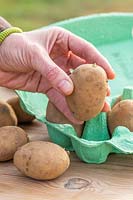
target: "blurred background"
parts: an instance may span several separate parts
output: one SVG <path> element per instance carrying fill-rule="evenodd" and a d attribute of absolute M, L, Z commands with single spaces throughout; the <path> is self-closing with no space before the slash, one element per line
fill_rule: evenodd
<path fill-rule="evenodd" d="M 133 12 L 133 0 L 0 0 L 0 15 L 2 16 L 15 26 L 19 26 L 20 27 L 25 31 L 26 31 L 38 28 L 59 21 L 70 18 L 88 15 L 93 13 L 110 12 Z"/>

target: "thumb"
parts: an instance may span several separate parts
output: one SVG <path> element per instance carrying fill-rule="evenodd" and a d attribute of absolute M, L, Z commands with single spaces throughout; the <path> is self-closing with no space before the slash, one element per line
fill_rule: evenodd
<path fill-rule="evenodd" d="M 53 87 L 65 95 L 68 95 L 72 93 L 73 89 L 73 85 L 72 81 L 68 75 L 58 66 L 57 66 L 45 51 L 41 48 L 35 45 L 36 47 L 33 48 L 32 46 L 31 51 L 31 57 L 30 55 L 32 67 L 37 71 L 41 73 L 41 75 L 45 77 Z"/>

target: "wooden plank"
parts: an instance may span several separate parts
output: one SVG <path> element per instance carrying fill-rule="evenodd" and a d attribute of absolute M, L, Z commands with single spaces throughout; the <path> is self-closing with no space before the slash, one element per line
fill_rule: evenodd
<path fill-rule="evenodd" d="M 5 162 L 0 162 L 0 200 L 63 200 L 101 200 L 127 200 L 133 199 L 133 155 L 118 155 L 114 154 L 110 155 L 106 163 L 97 165 L 98 164 L 87 164 L 79 160 L 75 154 L 76 153 L 71 153 L 70 157 L 71 159 L 71 164 L 68 170 L 61 176 L 51 181 L 39 181 L 23 176 L 16 168 L 11 161 Z M 21 127 L 25 129 L 29 136 L 31 140 L 44 140 L 48 141 L 49 139 L 45 125 L 35 120 L 34 122 L 28 125 L 22 125 Z M 1 96 L 6 99 L 11 95 L 14 95 L 14 93 L 10 91 L 2 89 L 0 92 Z"/>

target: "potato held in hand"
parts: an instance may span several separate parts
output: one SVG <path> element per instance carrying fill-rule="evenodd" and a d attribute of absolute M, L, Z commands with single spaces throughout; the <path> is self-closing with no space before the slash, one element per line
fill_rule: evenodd
<path fill-rule="evenodd" d="M 113 110 L 108 113 L 108 127 L 110 131 L 111 135 L 113 133 L 114 129 L 118 126 L 124 126 L 128 128 L 132 133 L 133 131 L 133 100 L 123 100 L 119 102 L 111 109 Z"/>
<path fill-rule="evenodd" d="M 54 105 L 55 104 L 52 104 L 49 100 L 47 107 L 46 115 L 46 119 L 50 122 L 61 124 L 71 124 L 74 128 L 77 133 L 78 136 L 80 137 L 82 134 L 83 129 L 84 125 L 82 124 L 74 124 L 69 121 Z"/>
<path fill-rule="evenodd" d="M 14 97 L 10 99 L 6 102 L 11 105 L 14 110 L 16 114 L 18 121 L 18 123 L 29 122 L 30 122 L 36 118 L 34 116 L 27 113 L 21 108 L 20 104 L 19 97 Z"/>
<path fill-rule="evenodd" d="M 36 142 L 31 142 L 27 144 L 22 147 L 15 153 L 14 158 L 14 163 L 17 168 L 24 174 L 35 179 L 42 180 L 48 180 L 53 179 L 59 176 L 64 173 L 69 166 L 70 162 L 69 157 L 66 151 L 61 147 L 53 143 L 49 142 L 39 141 L 34 141 Z"/>
<path fill-rule="evenodd" d="M 24 130 L 18 127 L 14 126 L 6 126 L 1 128 L 0 129 L 0 161 L 6 161 L 12 159 L 14 154 L 17 150 L 17 148 L 27 143 L 28 141 L 28 139 L 27 135 Z"/>
<path fill-rule="evenodd" d="M 94 117 L 101 112 L 102 109 L 104 105 L 105 99 L 107 92 L 107 77 L 105 72 L 101 67 L 96 65 L 97 64 L 84 64 L 75 69 L 73 73 L 70 76 L 73 82 L 74 86 L 74 90 L 72 94 L 66 97 L 67 103 L 75 118 L 79 120 L 86 121 Z"/>
<path fill-rule="evenodd" d="M 0 101 L 0 127 L 5 126 L 17 126 L 17 121 L 18 123 L 16 115 L 14 111 L 11 106 L 7 103 L 2 101 Z"/>

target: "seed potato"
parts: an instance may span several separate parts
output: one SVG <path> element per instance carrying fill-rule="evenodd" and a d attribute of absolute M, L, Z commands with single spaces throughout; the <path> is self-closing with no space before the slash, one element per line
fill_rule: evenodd
<path fill-rule="evenodd" d="M 80 137 L 82 134 L 83 129 L 84 125 L 82 124 L 74 124 L 69 121 L 63 114 L 63 113 L 60 112 L 54 105 L 55 104 L 52 104 L 49 100 L 47 107 L 46 115 L 46 119 L 50 122 L 61 124 L 71 124 L 74 128 L 77 133 L 78 136 Z"/>
<path fill-rule="evenodd" d="M 112 108 L 118 103 L 122 100 L 122 96 L 121 96 L 117 97 L 117 98 L 112 107 Z"/>
<path fill-rule="evenodd" d="M 27 144 L 18 149 L 14 156 L 14 163 L 17 168 L 24 174 L 29 177 L 39 180 L 48 180 L 53 179 L 59 176 L 64 173 L 69 166 L 70 162 L 69 156 L 68 155 L 66 151 L 61 147 L 55 144 L 50 142 L 40 141 L 35 141 Z"/>
<path fill-rule="evenodd" d="M 6 161 L 12 159 L 15 152 L 16 152 L 17 148 L 27 143 L 28 142 L 28 138 L 26 132 L 22 129 L 18 127 L 14 126 L 4 126 L 6 127 L 1 127 L 0 130 L 0 161 Z"/>
<path fill-rule="evenodd" d="M 132 133 L 133 131 L 133 100 L 123 100 L 119 102 L 111 109 L 113 110 L 108 113 L 108 127 L 111 134 L 113 134 L 114 129 L 118 126 L 124 126 L 128 128 Z"/>
<path fill-rule="evenodd" d="M 17 126 L 18 121 L 17 120 L 16 114 L 15 113 L 11 106 L 7 103 L 3 101 L 0 101 L 0 127 L 7 126 Z"/>
<path fill-rule="evenodd" d="M 101 112 L 102 109 L 104 104 L 105 99 L 107 92 L 107 77 L 105 71 L 101 68 L 103 67 L 98 66 L 95 64 L 84 64 L 75 69 L 71 75 L 70 76 L 73 82 L 74 86 L 74 90 L 72 94 L 66 97 L 67 103 L 75 118 L 79 120 L 86 121 L 94 117 Z"/>
<path fill-rule="evenodd" d="M 29 122 L 33 121 L 35 118 L 34 116 L 27 113 L 21 108 L 19 97 L 15 96 L 17 97 L 14 97 L 8 100 L 7 103 L 11 105 L 14 110 L 16 114 L 18 121 L 18 123 L 22 123 Z"/>

